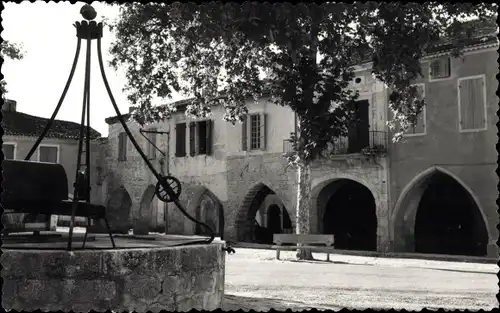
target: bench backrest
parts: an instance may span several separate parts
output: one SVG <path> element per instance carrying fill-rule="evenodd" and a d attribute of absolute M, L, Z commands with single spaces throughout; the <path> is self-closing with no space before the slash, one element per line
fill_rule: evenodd
<path fill-rule="evenodd" d="M 5 209 L 17 210 L 27 206 L 35 206 L 46 205 L 52 203 L 59 203 L 60 201 L 68 199 L 68 181 L 66 173 L 62 165 L 58 164 L 37 162 L 20 160 L 4 160 L 2 163 L 2 173 L 3 177 L 2 186 L 3 192 L 0 197 L 1 202 Z"/>
<path fill-rule="evenodd" d="M 320 244 L 333 245 L 334 241 L 334 234 L 273 234 L 273 242 L 277 244 L 285 244 L 289 243 L 294 244 L 294 243 L 309 244 Z"/>

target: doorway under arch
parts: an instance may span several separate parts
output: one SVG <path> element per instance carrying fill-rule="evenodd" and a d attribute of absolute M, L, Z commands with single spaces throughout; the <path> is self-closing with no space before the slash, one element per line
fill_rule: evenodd
<path fill-rule="evenodd" d="M 394 234 L 395 248 L 400 251 L 438 254 L 483 256 L 487 255 L 488 232 L 484 217 L 478 204 L 466 186 L 448 173 L 435 169 L 416 179 L 409 191 L 401 195 L 402 199 L 398 203 L 396 208 Z"/>
<path fill-rule="evenodd" d="M 251 188 L 245 197 L 238 211 L 236 220 L 237 236 L 237 240 L 241 242 L 249 242 L 265 244 L 273 244 L 273 235 L 276 233 L 290 232 L 292 228 L 291 220 L 289 215 L 281 200 L 276 196 L 275 192 L 265 185 L 260 183 Z"/>
<path fill-rule="evenodd" d="M 152 225 L 152 217 L 156 215 L 153 212 L 153 200 L 155 197 L 155 185 L 149 185 L 145 190 L 141 198 L 139 210 L 134 221 L 134 229 L 133 227 L 134 234 L 147 235 L 149 232 Z"/>
<path fill-rule="evenodd" d="M 132 204 L 132 200 L 129 193 L 124 186 L 120 186 L 111 193 L 109 198 L 107 202 L 106 212 L 109 222 L 111 230 L 115 233 L 127 233 L 131 227 L 130 219 Z M 99 230 L 105 231 L 105 229 L 101 224 L 100 227 L 95 227 Z"/>
<path fill-rule="evenodd" d="M 207 187 L 199 185 L 192 191 L 192 194 L 189 198 L 187 205 L 187 210 L 195 219 L 208 225 L 214 232 L 215 236 L 219 236 L 223 239 L 224 227 L 224 218 L 223 205 L 217 196 L 211 191 Z M 186 219 L 184 228 L 188 230 L 187 233 L 207 236 L 211 235 L 208 229 L 202 225 L 196 224 L 191 221 Z"/>
<path fill-rule="evenodd" d="M 319 193 L 317 206 L 321 232 L 325 234 L 333 234 L 335 242 L 334 245 L 336 249 L 351 250 L 377 251 L 377 227 L 376 204 L 375 200 L 370 190 L 365 186 L 355 181 L 348 179 L 339 179 L 333 181 L 324 187 Z"/>
<path fill-rule="evenodd" d="M 221 209 L 222 205 L 215 195 L 207 189 L 200 197 L 197 204 L 196 209 L 196 219 L 208 225 L 214 232 L 216 236 L 221 236 L 221 232 L 224 228 L 223 224 L 221 225 L 220 221 L 223 221 L 223 213 L 221 213 Z M 195 229 L 195 233 L 199 235 L 210 235 L 209 231 L 204 227 L 202 225 L 196 224 Z"/>

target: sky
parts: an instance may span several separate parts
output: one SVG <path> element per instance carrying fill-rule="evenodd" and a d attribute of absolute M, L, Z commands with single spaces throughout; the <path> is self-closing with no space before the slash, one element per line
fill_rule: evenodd
<path fill-rule="evenodd" d="M 26 1 L 19 3 L 4 3 L 5 9 L 1 12 L 3 30 L 1 34 L 2 38 L 22 45 L 25 56 L 22 60 L 6 60 L 1 70 L 7 83 L 7 98 L 17 101 L 17 111 L 46 118 L 50 118 L 60 98 L 69 75 L 76 49 L 77 40 L 74 22 L 84 20 L 79 12 L 84 2 L 73 4 L 68 2 L 50 3 L 39 1 L 32 3 Z M 108 126 L 105 122 L 105 118 L 116 115 L 106 90 L 100 73 L 95 39 L 92 43 L 90 113 L 90 125 L 104 136 L 108 135 Z M 83 99 L 84 74 L 86 43 L 82 41 L 79 61 L 70 87 L 56 119 L 80 123 Z M 110 45 L 114 38 L 107 27 L 105 27 L 102 42 L 103 59 L 105 64 L 105 72 L 113 94 L 121 113 L 127 113 L 130 105 L 122 90 L 126 83 L 124 71 L 116 71 L 106 63 L 112 59 L 108 52 Z M 93 2 L 92 6 L 97 10 L 97 22 L 102 21 L 102 15 L 111 20 L 118 18 L 119 8 L 102 2 Z M 171 101 L 179 100 L 174 97 Z"/>

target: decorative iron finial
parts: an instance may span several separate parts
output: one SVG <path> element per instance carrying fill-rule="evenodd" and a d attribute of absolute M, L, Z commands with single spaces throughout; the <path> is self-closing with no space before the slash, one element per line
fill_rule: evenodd
<path fill-rule="evenodd" d="M 81 8 L 80 13 L 83 17 L 85 19 L 90 21 L 96 18 L 97 14 L 95 10 L 91 5 L 87 4 L 86 4 Z"/>
<path fill-rule="evenodd" d="M 97 13 L 93 7 L 88 4 L 86 4 L 81 8 L 80 13 L 85 20 L 79 22 L 75 22 L 74 26 L 76 27 L 77 31 L 77 36 L 82 39 L 93 39 L 102 38 L 103 26 L 102 22 L 97 23 L 93 20 L 97 17 Z"/>

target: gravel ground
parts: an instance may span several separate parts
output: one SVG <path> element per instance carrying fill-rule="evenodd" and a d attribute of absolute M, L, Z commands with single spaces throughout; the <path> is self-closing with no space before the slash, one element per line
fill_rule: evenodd
<path fill-rule="evenodd" d="M 300 310 L 312 308 L 338 310 L 343 308 L 356 309 L 396 309 L 419 310 L 424 308 L 433 309 L 449 309 L 490 310 L 499 306 L 496 296 L 498 292 L 498 267 L 494 264 L 451 262 L 408 259 L 381 258 L 343 255 L 330 255 L 330 262 L 326 262 L 326 253 L 313 253 L 315 261 L 296 261 L 294 251 L 281 251 L 281 260 L 275 260 L 275 251 L 238 248 L 236 254 L 226 255 L 226 266 L 224 310 L 246 310 L 267 311 L 272 308 L 278 310 Z"/>

